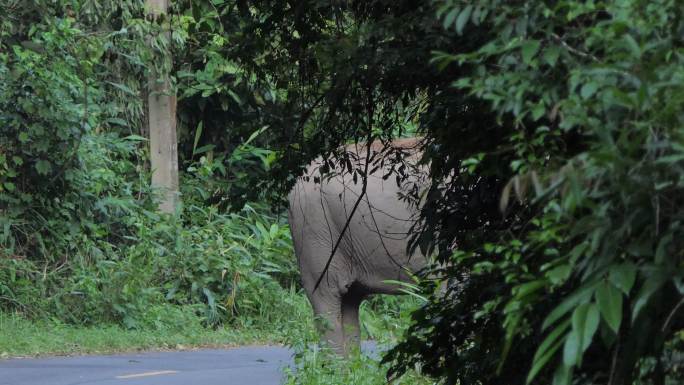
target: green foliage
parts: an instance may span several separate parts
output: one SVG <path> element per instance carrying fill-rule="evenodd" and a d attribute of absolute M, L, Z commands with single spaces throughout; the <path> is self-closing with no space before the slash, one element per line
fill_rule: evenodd
<path fill-rule="evenodd" d="M 217 204 L 223 208 L 239 208 L 246 203 L 263 199 L 268 179 L 266 175 L 275 155 L 268 150 L 277 138 L 271 123 L 275 111 L 282 112 L 280 103 L 285 100 L 284 93 L 277 93 L 271 80 L 259 79 L 247 70 L 246 66 L 255 60 L 247 51 L 260 55 L 255 48 L 246 48 L 254 38 L 254 34 L 245 29 L 245 15 L 239 11 L 236 1 L 184 0 L 172 3 L 173 13 L 179 16 L 171 21 L 177 27 L 173 30 L 182 37 L 184 45 L 175 50 L 174 61 L 178 89 L 179 157 L 188 165 L 203 157 L 219 178 L 210 178 L 213 189 L 206 189 L 210 194 L 204 198 L 206 203 Z"/>
<path fill-rule="evenodd" d="M 505 232 L 454 254 L 446 274 L 457 278 L 459 270 L 468 272 L 449 298 L 432 297 L 431 303 L 418 312 L 407 342 L 393 353 L 399 368 L 408 368 L 415 363 L 426 363 L 426 371 L 454 383 L 657 384 L 681 382 L 679 364 L 672 359 L 682 341 L 677 334 L 684 324 L 681 309 L 682 285 L 681 158 L 684 97 L 681 4 L 675 1 L 540 2 L 523 6 L 494 1 L 465 6 L 462 2 L 443 2 L 439 12 L 445 26 L 464 34 L 490 31 L 488 40 L 470 53 L 436 53 L 435 62 L 443 67 L 456 66 L 467 70 L 452 86 L 483 101 L 500 122 L 511 121 L 515 128 L 498 149 L 514 153 L 511 180 L 502 190 L 501 204 L 511 221 Z M 508 209 L 514 196 L 521 202 Z M 457 350 L 435 341 L 449 341 Z M 429 353 L 419 351 L 424 346 L 434 347 Z M 484 290 L 484 282 L 497 282 Z"/>
<path fill-rule="evenodd" d="M 3 255 L 17 259 L 28 258 L 31 262 L 51 264 L 68 258 L 78 244 L 79 230 L 88 238 L 106 237 L 123 230 L 128 224 L 116 224 L 122 212 L 134 206 L 151 207 L 149 189 L 139 174 L 142 168 L 129 167 L 130 162 L 142 162 L 142 152 L 138 147 L 124 145 L 115 138 L 110 145 L 97 135 L 113 128 L 128 128 L 127 136 L 141 122 L 142 102 L 131 100 L 132 88 L 138 88 L 144 65 L 150 55 L 139 48 L 146 45 L 142 38 L 150 26 L 135 17 L 142 14 L 142 1 L 100 2 L 97 8 L 91 3 L 40 1 L 27 2 L 4 0 L 2 6 L 9 11 L 0 15 L 0 74 L 1 99 L 0 114 L 3 129 L 0 133 L 0 194 Z M 88 151 L 101 151 L 113 157 L 111 162 L 93 157 Z M 121 205 L 111 213 L 108 208 Z"/>
<path fill-rule="evenodd" d="M 4 303 L 32 314 L 50 309 L 61 318 L 77 322 L 90 322 L 94 319 L 100 319 L 110 312 L 109 307 L 99 307 L 101 301 L 116 301 L 116 296 L 110 299 L 108 291 L 118 292 L 121 274 L 137 274 L 140 283 L 149 278 L 133 265 L 134 261 L 117 256 L 135 227 L 135 217 L 132 213 L 151 213 L 154 203 L 146 182 L 138 177 L 136 171 L 137 165 L 129 158 L 138 151 L 138 141 L 130 138 L 121 139 L 114 135 L 88 135 L 80 140 L 76 156 L 80 168 L 69 171 L 65 177 L 70 186 L 60 198 L 53 198 L 44 206 L 29 206 L 29 213 L 34 216 L 33 220 L 3 217 L 6 229 L 13 229 L 14 233 L 7 232 L 3 251 L 7 257 L 1 259 L 3 273 L 8 279 L 4 280 Z M 83 298 L 91 298 L 99 292 L 99 300 L 88 301 Z M 96 270 L 102 275 L 90 275 Z"/>
<path fill-rule="evenodd" d="M 362 337 L 370 340 L 379 341 L 383 344 L 389 346 L 394 344 L 403 338 L 405 331 L 410 323 L 410 314 L 419 307 L 422 303 L 413 297 L 399 296 L 380 295 L 371 298 L 361 303 L 360 310 L 360 322 Z"/>
<path fill-rule="evenodd" d="M 35 27 L 32 31 L 37 50 L 57 51 L 55 56 L 47 57 L 40 51 L 18 45 L 10 47 L 11 53 L 5 52 L 0 57 L 0 72 L 3 76 L 0 90 L 3 131 L 0 140 L 0 179 L 0 198 L 4 205 L 11 205 L 13 210 L 7 214 L 14 217 L 21 216 L 24 206 L 51 204 L 40 200 L 46 195 L 62 190 L 67 172 L 75 167 L 76 154 L 81 137 L 91 129 L 97 118 L 97 107 L 88 109 L 97 95 L 97 90 L 91 89 L 87 82 L 90 60 L 98 60 L 96 42 L 80 41 L 80 33 L 68 19 L 46 26 L 45 31 Z M 42 178 L 47 179 L 50 183 L 30 183 Z M 66 50 L 61 47 L 72 47 L 72 51 Z"/>
<path fill-rule="evenodd" d="M 189 207 L 179 219 L 161 217 L 120 190 L 111 191 L 112 185 L 124 180 L 125 172 L 116 172 L 116 165 L 106 166 L 91 164 L 84 171 L 82 197 L 93 191 L 112 194 L 99 200 L 85 218 L 94 218 L 81 224 L 93 233 L 60 234 L 51 242 L 60 241 L 54 247 L 62 246 L 70 252 L 70 260 L 60 260 L 61 268 L 52 268 L 45 272 L 37 265 L 26 259 L 3 259 L 2 273 L 10 278 L 3 280 L 4 304 L 27 314 L 45 312 L 68 322 L 92 324 L 102 322 L 120 322 L 130 328 L 153 327 L 160 321 L 150 307 L 169 303 L 194 308 L 208 324 L 236 322 L 264 325 L 300 311 L 293 309 L 302 304 L 282 302 L 282 292 L 297 285 L 288 227 L 281 222 L 247 207 L 239 214 L 219 214 L 215 208 Z M 105 152 L 100 149 L 92 160 L 111 161 L 111 158 L 100 156 Z M 82 144 L 84 151 L 93 151 L 87 145 Z M 111 136 L 104 143 L 116 142 Z M 43 301 L 31 300 L 42 297 Z"/>
<path fill-rule="evenodd" d="M 358 351 L 352 352 L 348 358 L 342 360 L 333 352 L 313 346 L 295 355 L 295 361 L 296 369 L 286 368 L 287 379 L 284 384 L 291 385 L 332 385 L 339 384 L 380 385 L 388 383 L 385 374 L 388 368 L 381 364 L 377 353 L 363 353 Z M 426 385 L 438 383 L 412 372 L 391 383 L 398 384 Z"/>
<path fill-rule="evenodd" d="M 190 165 L 184 189 L 188 209 L 178 218 L 165 218 L 155 212 L 155 193 L 150 189 L 142 127 L 142 93 L 149 71 L 169 64 L 155 58 L 169 50 L 169 41 L 157 30 L 177 21 L 159 20 L 156 24 L 142 19 L 144 1 L 104 2 L 20 2 L 7 0 L 2 4 L 12 11 L 1 16 L 0 52 L 0 121 L 4 125 L 0 135 L 0 242 L 0 307 L 34 317 L 48 316 L 75 324 L 119 323 L 131 328 L 161 327 L 167 322 L 158 310 L 172 304 L 197 312 L 208 325 L 233 322 L 239 314 L 243 323 L 267 322 L 283 314 L 278 298 L 295 284 L 288 229 L 280 220 L 249 208 L 241 214 L 225 215 L 205 202 L 222 190 L 205 183 L 219 178 L 208 164 L 224 166 L 217 161 Z M 247 168 L 253 153 L 262 169 L 268 154 L 246 142 L 231 153 L 225 162 L 235 173 L 240 167 Z M 171 34 L 171 43 L 183 43 L 183 34 Z M 273 301 L 258 301 L 261 296 Z"/>
<path fill-rule="evenodd" d="M 256 197 L 263 198 L 264 192 L 259 188 L 253 187 L 255 177 L 264 175 L 270 168 L 276 156 L 273 151 L 253 145 L 253 141 L 263 133 L 265 127 L 252 133 L 248 139 L 234 148 L 230 153 L 215 152 L 213 144 L 197 148 L 197 145 L 201 136 L 203 124 L 201 122 L 196 132 L 193 153 L 193 157 L 199 154 L 199 161 L 191 162 L 186 171 L 193 176 L 182 181 L 183 190 L 188 192 L 186 202 L 191 205 L 203 206 L 210 204 L 222 209 L 229 208 L 235 209 L 243 206 L 252 198 Z"/>
<path fill-rule="evenodd" d="M 211 324 L 234 321 L 269 324 L 289 313 L 279 297 L 285 289 L 295 290 L 296 280 L 294 261 L 292 254 L 289 230 L 285 225 L 268 216 L 258 214 L 248 205 L 241 213 L 223 215 L 217 214 L 215 209 L 207 208 L 205 213 L 200 208 L 188 209 L 188 220 L 197 222 L 178 227 L 152 229 L 153 233 L 144 235 L 131 253 L 146 255 L 150 260 L 162 265 L 157 272 L 164 287 L 166 299 L 181 304 L 204 303 L 204 318 Z M 166 256 L 159 262 L 159 255 Z"/>

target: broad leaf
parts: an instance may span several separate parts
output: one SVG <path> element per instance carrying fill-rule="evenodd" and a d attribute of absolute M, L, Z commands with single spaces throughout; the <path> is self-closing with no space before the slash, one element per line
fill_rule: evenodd
<path fill-rule="evenodd" d="M 456 30 L 458 34 L 462 34 L 464 27 L 468 21 L 471 15 L 473 9 L 473 5 L 468 5 L 462 10 L 464 11 L 461 11 L 456 20 Z"/>
<path fill-rule="evenodd" d="M 554 329 L 544 340 L 537 350 L 533 359 L 533 364 L 527 378 L 528 385 L 544 367 L 546 364 L 553 356 L 563 344 L 566 338 L 560 338 L 561 335 L 567 331 L 571 324 L 571 320 L 566 320 Z"/>
<path fill-rule="evenodd" d="M 602 282 L 598 287 L 595 294 L 595 298 L 602 316 L 613 332 L 617 334 L 619 331 L 622 318 L 622 312 L 623 302 L 622 293 L 614 286 L 608 282 Z"/>
<path fill-rule="evenodd" d="M 543 330 L 547 328 L 566 314 L 578 304 L 588 302 L 592 295 L 597 283 L 591 283 L 577 290 L 570 295 L 549 314 L 544 321 L 542 327 Z"/>
<path fill-rule="evenodd" d="M 527 40 L 522 44 L 521 48 L 522 58 L 525 63 L 529 64 L 534 57 L 538 51 L 541 43 L 537 40 Z"/>
<path fill-rule="evenodd" d="M 625 262 L 625 263 L 611 267 L 609 277 L 610 282 L 623 292 L 626 295 L 628 295 L 632 288 L 636 279 L 637 269 L 633 263 L 629 262 Z"/>
<path fill-rule="evenodd" d="M 663 286 L 669 277 L 669 275 L 662 271 L 657 271 L 646 278 L 637 295 L 632 312 L 632 321 L 634 321 L 640 314 L 643 309 L 648 303 L 653 294 Z"/>

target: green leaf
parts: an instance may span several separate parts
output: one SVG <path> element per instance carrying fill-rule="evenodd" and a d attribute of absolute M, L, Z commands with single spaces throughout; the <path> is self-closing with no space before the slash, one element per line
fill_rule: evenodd
<path fill-rule="evenodd" d="M 600 317 L 598 308 L 595 303 L 584 303 L 575 308 L 575 310 L 572 314 L 572 328 L 574 332 L 576 330 L 580 338 L 580 355 L 585 352 L 591 343 L 598 328 Z"/>
<path fill-rule="evenodd" d="M 196 155 L 202 154 L 213 150 L 216 146 L 213 144 L 207 144 L 196 149 L 193 154 Z"/>
<path fill-rule="evenodd" d="M 540 47 L 540 42 L 537 40 L 527 40 L 521 45 L 522 57 L 523 61 L 528 65 L 534 57 L 538 51 Z"/>
<path fill-rule="evenodd" d="M 247 145 L 251 143 L 253 141 L 260 135 L 270 127 L 267 125 L 264 126 L 263 125 L 260 129 L 256 130 L 250 134 L 249 138 L 243 143 L 243 145 Z"/>
<path fill-rule="evenodd" d="M 546 365 L 550 359 L 551 359 L 564 343 L 564 339 L 561 339 L 551 346 L 544 354 L 533 361 L 533 365 L 528 375 L 526 382 L 528 384 L 530 384 L 538 374 Z"/>
<path fill-rule="evenodd" d="M 568 335 L 565 341 L 563 352 L 563 364 L 567 366 L 574 366 L 578 362 L 578 358 L 580 354 L 581 344 L 581 337 L 577 331 L 573 329 Z"/>
<path fill-rule="evenodd" d="M 614 286 L 608 282 L 602 282 L 598 287 L 595 293 L 595 297 L 602 316 L 613 332 L 617 334 L 621 325 L 623 300 L 622 293 Z"/>
<path fill-rule="evenodd" d="M 560 54 L 560 47 L 553 45 L 545 49 L 543 56 L 544 61 L 551 67 L 555 66 L 555 65 Z"/>
<path fill-rule="evenodd" d="M 40 175 L 45 175 L 49 174 L 52 168 L 51 164 L 49 161 L 43 160 L 41 159 L 36 162 L 35 167 L 37 171 Z"/>
<path fill-rule="evenodd" d="M 583 303 L 575 308 L 572 317 L 572 330 L 568 337 L 564 351 L 564 363 L 569 366 L 580 364 L 582 355 L 591 344 L 594 335 L 598 327 L 600 318 L 598 309 L 594 303 Z M 567 341 L 576 337 L 577 341 Z M 575 357 L 570 355 L 575 353 Z"/>
<path fill-rule="evenodd" d="M 29 138 L 28 134 L 25 132 L 20 132 L 18 136 L 18 140 L 22 143 L 24 143 L 28 142 Z"/>
<path fill-rule="evenodd" d="M 661 238 L 656 249 L 655 258 L 654 260 L 656 264 L 661 264 L 665 262 L 667 257 L 667 253 L 668 247 L 672 242 L 673 238 L 673 232 L 669 232 L 661 237 Z"/>
<path fill-rule="evenodd" d="M 206 298 L 209 306 L 212 309 L 216 307 L 215 296 L 213 292 L 209 289 L 204 287 L 202 291 Z"/>
<path fill-rule="evenodd" d="M 623 40 L 627 48 L 633 56 L 635 58 L 640 58 L 642 53 L 641 49 L 639 45 L 634 38 L 634 37 L 629 34 L 625 34 L 624 36 L 623 34 Z"/>
<path fill-rule="evenodd" d="M 676 155 L 671 155 L 663 156 L 659 157 L 655 162 L 657 164 L 663 164 L 676 163 L 681 161 L 684 160 L 684 154 L 674 154 Z"/>
<path fill-rule="evenodd" d="M 552 284 L 556 285 L 565 282 L 568 278 L 571 272 L 571 266 L 567 264 L 563 264 L 558 266 L 557 266 L 547 272 L 546 273 L 546 277 L 550 280 Z"/>
<path fill-rule="evenodd" d="M 269 235 L 271 239 L 275 239 L 278 233 L 279 227 L 277 223 L 272 223 L 269 231 Z"/>
<path fill-rule="evenodd" d="M 126 94 L 131 95 L 129 96 L 139 97 L 139 95 L 134 92 L 134 91 L 124 84 L 111 82 L 112 81 L 108 81 L 109 84 L 120 90 Z"/>
<path fill-rule="evenodd" d="M 227 90 L 228 93 L 234 101 L 238 104 L 242 104 L 242 100 L 241 99 L 235 92 L 231 90 Z"/>
<path fill-rule="evenodd" d="M 593 303 L 589 305 L 586 314 L 583 333 L 582 334 L 582 352 L 585 352 L 591 344 L 594 336 L 598 328 L 600 321 L 600 316 L 598 307 Z"/>
<path fill-rule="evenodd" d="M 554 329 L 544 340 L 539 346 L 534 356 L 532 368 L 528 374 L 526 382 L 529 384 L 544 367 L 547 363 L 559 349 L 563 345 L 565 338 L 559 338 L 571 325 L 571 320 L 566 320 Z"/>
<path fill-rule="evenodd" d="M 113 124 L 124 127 L 128 127 L 128 123 L 123 119 L 119 118 L 110 118 L 106 120 L 108 121 L 106 122 Z"/>
<path fill-rule="evenodd" d="M 543 102 L 539 102 L 541 103 L 536 104 L 534 108 L 532 110 L 532 119 L 535 121 L 539 120 L 545 113 L 547 111 Z"/>
<path fill-rule="evenodd" d="M 124 140 L 137 141 L 148 141 L 148 139 L 144 137 L 138 135 L 132 134 L 134 135 L 129 135 L 123 138 Z"/>
<path fill-rule="evenodd" d="M 518 300 L 527 296 L 541 289 L 545 286 L 546 282 L 545 280 L 534 280 L 536 281 L 527 282 L 523 284 L 515 286 L 512 290 L 514 295 L 514 298 Z"/>
<path fill-rule="evenodd" d="M 638 294 L 637 294 L 632 313 L 632 321 L 634 321 L 640 314 L 643 309 L 648 303 L 653 294 L 663 286 L 668 279 L 668 274 L 661 270 L 654 273 L 646 279 L 644 283 L 641 287 Z"/>
<path fill-rule="evenodd" d="M 553 381 L 553 385 L 569 385 L 572 373 L 572 367 L 564 365 L 559 365 L 556 370 L 554 374 Z"/>
<path fill-rule="evenodd" d="M 464 28 L 471 15 L 473 9 L 473 5 L 467 5 L 459 15 L 456 21 L 456 30 L 459 35 L 462 34 Z"/>
<path fill-rule="evenodd" d="M 443 28 L 445 29 L 449 29 L 449 28 L 452 24 L 456 18 L 456 17 L 459 13 L 460 9 L 461 8 L 455 7 L 448 13 L 447 14 L 443 21 Z"/>
<path fill-rule="evenodd" d="M 594 95 L 598 88 L 598 84 L 594 81 L 590 81 L 590 82 L 584 84 L 581 89 L 580 91 L 580 95 L 583 99 L 587 99 Z"/>
<path fill-rule="evenodd" d="M 581 303 L 586 302 L 590 299 L 597 284 L 597 282 L 593 282 L 582 287 L 572 293 L 552 311 L 549 314 L 544 321 L 542 328 L 544 330 L 566 314 L 574 307 Z"/>
<path fill-rule="evenodd" d="M 198 143 L 202 133 L 203 127 L 203 121 L 200 121 L 195 132 L 192 154 L 193 156 L 196 155 L 196 151 Z"/>
<path fill-rule="evenodd" d="M 635 265 L 631 262 L 627 262 L 622 264 L 611 267 L 609 274 L 609 279 L 612 284 L 619 289 L 626 295 L 628 295 L 632 288 L 634 284 L 636 279 L 637 269 Z"/>

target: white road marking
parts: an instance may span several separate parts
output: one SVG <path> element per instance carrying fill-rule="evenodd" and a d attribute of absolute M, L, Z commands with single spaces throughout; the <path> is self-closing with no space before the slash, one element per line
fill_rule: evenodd
<path fill-rule="evenodd" d="M 172 374 L 179 373 L 176 371 L 171 370 L 167 370 L 165 371 L 158 371 L 148 372 L 142 373 L 117 376 L 114 378 L 121 379 L 126 379 L 144 377 L 155 376 L 159 375 Z"/>

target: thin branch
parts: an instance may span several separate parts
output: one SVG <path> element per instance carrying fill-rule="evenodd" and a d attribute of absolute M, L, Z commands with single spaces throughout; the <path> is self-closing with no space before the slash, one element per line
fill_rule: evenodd
<path fill-rule="evenodd" d="M 668 316 L 661 330 L 663 333 L 666 332 L 669 327 L 671 322 L 675 315 L 684 304 L 684 298 L 683 296 Z"/>
<path fill-rule="evenodd" d="M 371 141 L 371 134 L 369 131 L 369 136 L 366 148 L 366 162 L 364 168 L 363 183 L 361 192 L 353 207 L 351 212 L 346 221 L 334 246 L 323 270 L 320 275 L 314 287 L 313 293 L 318 289 L 323 278 L 328 271 L 334 256 L 354 215 L 366 193 L 368 178 L 368 168 L 370 161 L 370 155 L 372 142 Z"/>
<path fill-rule="evenodd" d="M 586 52 L 581 51 L 571 46 L 561 38 L 558 34 L 552 32 L 551 36 L 559 43 L 570 52 L 571 52 L 581 57 L 585 58 L 589 58 L 599 63 L 599 59 L 595 56 Z"/>
<path fill-rule="evenodd" d="M 361 192 L 354 205 L 351 212 L 348 217 L 333 248 L 324 268 L 315 284 L 313 292 L 317 290 L 324 276 L 326 276 L 334 256 L 354 215 L 360 204 L 366 194 L 368 182 L 368 173 L 371 160 L 372 137 L 373 133 L 372 127 L 373 123 L 373 105 L 372 94 L 369 93 L 368 107 L 368 127 L 366 145 L 366 158 L 364 168 L 364 172 L 362 176 L 363 183 Z"/>
<path fill-rule="evenodd" d="M 608 385 L 615 385 L 619 383 L 619 381 L 615 379 L 618 378 L 618 359 L 619 353 L 621 349 L 621 342 L 618 338 L 613 354 L 611 364 L 611 369 L 609 374 L 609 378 Z"/>

